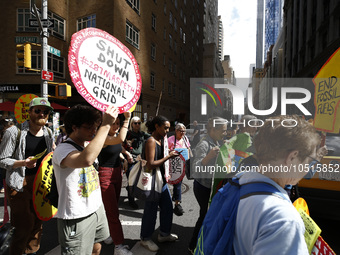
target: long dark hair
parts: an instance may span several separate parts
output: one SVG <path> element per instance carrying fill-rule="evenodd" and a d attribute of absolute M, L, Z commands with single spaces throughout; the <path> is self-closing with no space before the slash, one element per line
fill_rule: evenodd
<path fill-rule="evenodd" d="M 146 125 L 148 129 L 149 132 L 151 133 L 155 131 L 156 129 L 155 125 L 157 124 L 158 126 L 162 126 L 166 121 L 170 121 L 167 118 L 161 115 L 159 115 L 157 116 L 150 121 L 147 122 Z"/>

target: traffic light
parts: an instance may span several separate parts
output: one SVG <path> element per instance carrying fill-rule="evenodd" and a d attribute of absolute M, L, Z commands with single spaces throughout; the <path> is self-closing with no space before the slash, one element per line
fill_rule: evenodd
<path fill-rule="evenodd" d="M 71 97 L 71 86 L 66 83 L 61 83 L 56 86 L 56 97 Z"/>
<path fill-rule="evenodd" d="M 20 67 L 24 67 L 30 69 L 31 67 L 31 45 L 30 43 L 26 43 L 24 44 L 20 44 L 16 45 L 17 51 L 18 49 L 17 56 L 18 60 L 17 61 L 17 65 Z"/>

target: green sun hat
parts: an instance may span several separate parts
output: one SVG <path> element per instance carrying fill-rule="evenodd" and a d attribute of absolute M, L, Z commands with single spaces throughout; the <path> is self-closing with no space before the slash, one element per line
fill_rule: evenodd
<path fill-rule="evenodd" d="M 51 110 L 53 110 L 53 108 L 48 100 L 49 99 L 39 97 L 37 98 L 32 99 L 29 105 L 29 108 L 36 106 L 43 106 L 47 107 Z"/>

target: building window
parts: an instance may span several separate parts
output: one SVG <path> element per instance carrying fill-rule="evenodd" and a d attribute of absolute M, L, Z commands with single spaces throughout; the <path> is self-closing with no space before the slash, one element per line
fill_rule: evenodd
<path fill-rule="evenodd" d="M 172 73 L 172 61 L 170 58 L 168 61 L 169 68 L 169 72 Z"/>
<path fill-rule="evenodd" d="M 162 92 L 165 93 L 165 88 L 166 84 L 165 79 L 163 79 L 162 84 Z"/>
<path fill-rule="evenodd" d="M 183 19 L 185 26 L 186 24 L 186 16 L 185 14 Z"/>
<path fill-rule="evenodd" d="M 174 84 L 172 88 L 172 93 L 175 98 L 176 96 L 176 85 Z"/>
<path fill-rule="evenodd" d="M 175 17 L 174 22 L 174 28 L 177 33 L 177 19 Z"/>
<path fill-rule="evenodd" d="M 59 16 L 51 12 L 48 12 L 48 16 L 50 19 L 54 19 L 54 26 L 52 29 L 48 29 L 48 32 L 52 35 L 60 39 L 64 40 L 65 32 L 65 20 Z"/>
<path fill-rule="evenodd" d="M 155 73 L 151 72 L 150 75 L 150 89 L 155 90 Z"/>
<path fill-rule="evenodd" d="M 35 28 L 29 27 L 29 19 L 34 19 L 33 15 L 30 14 L 30 10 L 28 9 L 18 9 L 17 12 L 17 16 L 18 20 L 17 25 L 17 31 L 20 32 L 38 32 L 40 28 Z M 54 36 L 60 39 L 64 40 L 65 32 L 65 20 L 59 16 L 49 11 L 48 14 L 48 19 L 54 20 L 54 27 L 48 28 L 48 30 L 49 34 Z"/>
<path fill-rule="evenodd" d="M 174 62 L 173 72 L 174 70 L 174 75 L 176 78 L 177 72 L 177 66 Z"/>
<path fill-rule="evenodd" d="M 176 55 L 177 51 L 177 43 L 178 42 L 174 41 L 174 52 Z"/>
<path fill-rule="evenodd" d="M 65 63 L 64 58 L 60 57 L 57 56 L 49 53 L 48 56 L 48 70 L 52 71 L 53 72 L 55 77 L 64 78 L 64 72 L 65 74 L 64 68 L 65 70 L 64 63 Z"/>
<path fill-rule="evenodd" d="M 178 4 L 177 0 L 175 0 L 175 8 L 177 9 L 178 8 Z"/>
<path fill-rule="evenodd" d="M 65 60 L 63 57 L 59 57 L 54 55 L 50 53 L 48 53 L 48 71 L 53 72 L 55 77 L 61 78 L 65 78 Z M 39 50 L 32 50 L 31 53 L 31 65 L 32 69 L 41 69 L 42 66 L 41 61 L 41 51 Z M 30 71 L 22 67 L 17 67 L 17 74 L 37 74 L 36 72 Z"/>
<path fill-rule="evenodd" d="M 167 65 L 166 64 L 166 56 L 167 55 L 163 54 L 163 66 Z"/>
<path fill-rule="evenodd" d="M 126 1 L 131 8 L 137 13 L 139 14 L 139 2 L 141 1 L 137 0 L 126 0 Z"/>
<path fill-rule="evenodd" d="M 156 30 L 156 17 L 152 12 L 152 28 L 155 32 Z"/>
<path fill-rule="evenodd" d="M 183 30 L 181 26 L 179 32 L 180 30 L 180 39 L 184 38 L 183 37 Z"/>
<path fill-rule="evenodd" d="M 183 33 L 183 42 L 185 45 L 186 41 L 186 35 L 187 34 Z"/>
<path fill-rule="evenodd" d="M 169 34 L 169 45 L 172 50 L 173 47 L 173 43 L 172 36 L 173 35 Z"/>
<path fill-rule="evenodd" d="M 172 13 L 170 10 L 169 17 L 169 21 L 170 25 L 173 25 L 173 18 Z"/>
<path fill-rule="evenodd" d="M 34 17 L 30 14 L 30 10 L 28 9 L 18 9 L 17 12 L 18 23 L 17 24 L 17 31 L 19 32 L 23 31 L 28 32 L 38 32 L 38 28 L 33 28 L 29 27 L 29 19 L 33 19 Z"/>
<path fill-rule="evenodd" d="M 199 32 L 199 25 L 197 23 L 196 28 L 198 34 Z"/>
<path fill-rule="evenodd" d="M 171 96 L 172 94 L 172 85 L 170 81 L 168 84 L 168 95 Z"/>
<path fill-rule="evenodd" d="M 138 49 L 139 49 L 139 30 L 128 21 L 126 21 L 126 41 L 128 42 Z"/>
<path fill-rule="evenodd" d="M 166 16 L 166 2 L 164 5 L 164 13 Z"/>
<path fill-rule="evenodd" d="M 92 27 L 96 27 L 96 14 L 92 15 L 78 19 L 77 21 L 77 25 L 78 31 L 85 28 Z"/>
<path fill-rule="evenodd" d="M 156 59 L 156 46 L 153 44 L 151 44 L 151 59 L 155 61 Z"/>
<path fill-rule="evenodd" d="M 181 7 L 180 12 L 180 16 L 182 20 L 183 18 L 183 9 Z"/>

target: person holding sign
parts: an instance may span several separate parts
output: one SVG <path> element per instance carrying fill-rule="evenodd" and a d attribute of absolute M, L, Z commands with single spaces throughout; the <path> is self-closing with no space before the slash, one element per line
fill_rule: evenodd
<path fill-rule="evenodd" d="M 127 162 L 122 153 L 123 150 L 122 145 L 127 133 L 131 112 L 125 112 L 123 117 L 121 113 L 113 124 L 112 124 L 103 147 L 98 157 L 99 165 L 98 171 L 99 175 L 102 196 L 110 231 L 110 237 L 104 241 L 107 244 L 115 243 L 115 250 L 114 254 L 119 255 L 133 255 L 126 246 L 123 246 L 124 238 L 122 226 L 119 217 L 119 209 L 118 205 L 122 186 L 122 177 L 123 171 L 122 162 L 126 163 L 124 168 L 127 169 Z"/>
<path fill-rule="evenodd" d="M 15 230 L 10 247 L 10 254 L 14 255 L 26 253 L 33 253 L 39 251 L 42 231 L 42 222 L 37 216 L 34 210 L 32 198 L 33 192 L 33 185 L 36 173 L 44 156 L 53 150 L 55 146 L 53 139 L 51 130 L 45 126 L 52 108 L 49 101 L 45 98 L 38 97 L 31 100 L 28 112 L 30 119 L 22 123 L 21 130 L 14 126 L 8 128 L 5 132 L 0 145 L 0 167 L 7 169 L 6 178 L 7 190 L 8 198 L 11 210 L 11 223 Z M 36 156 L 40 153 L 40 157 Z"/>
<path fill-rule="evenodd" d="M 170 150 L 174 150 L 177 149 L 180 153 L 186 157 L 185 160 L 189 160 L 190 150 L 190 144 L 189 139 L 185 136 L 186 131 L 186 127 L 181 123 L 177 123 L 175 127 L 175 135 L 172 136 L 168 138 L 168 142 L 169 148 Z M 184 212 L 184 211 L 180 203 L 181 203 L 181 190 L 182 178 L 178 183 L 173 185 L 173 198 L 172 196 L 173 201 L 175 201 L 174 213 L 178 216 L 182 216 Z M 170 162 L 170 169 L 171 167 L 171 160 Z M 184 171 L 185 169 L 181 170 Z"/>
<path fill-rule="evenodd" d="M 172 225 L 173 213 L 171 195 L 167 185 L 166 179 L 168 176 L 167 170 L 165 164 L 170 159 L 179 156 L 178 151 L 166 151 L 164 147 L 165 142 L 164 139 L 170 128 L 170 123 L 167 118 L 159 115 L 154 118 L 146 124 L 152 135 L 145 143 L 145 159 L 147 162 L 147 169 L 153 169 L 159 166 L 162 174 L 163 182 L 162 194 L 159 201 L 145 201 L 144 211 L 142 219 L 141 234 L 141 245 L 151 251 L 156 251 L 160 248 L 152 241 L 152 235 L 155 229 L 158 207 L 160 207 L 160 232 L 158 235 L 158 242 L 170 242 L 178 240 L 178 235 L 170 233 Z"/>
<path fill-rule="evenodd" d="M 66 141 L 58 145 L 54 153 L 52 160 L 59 196 L 58 203 L 58 211 L 56 215 L 58 228 L 58 236 L 62 254 L 100 254 L 101 248 L 100 242 L 106 240 L 110 235 L 107 220 L 103 204 L 98 173 L 93 165 L 103 146 L 112 125 L 118 117 L 118 109 L 110 105 L 103 115 L 97 110 L 90 106 L 80 105 L 76 105 L 66 112 L 64 119 L 65 130 L 68 136 Z M 91 142 L 85 147 L 87 140 Z"/>

